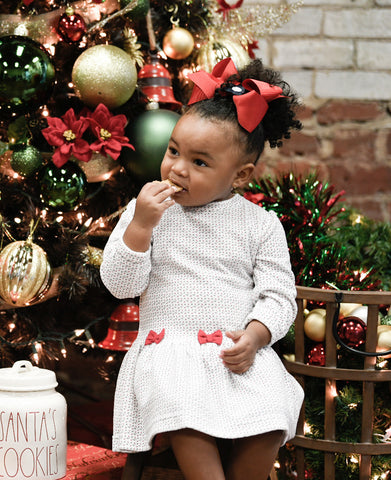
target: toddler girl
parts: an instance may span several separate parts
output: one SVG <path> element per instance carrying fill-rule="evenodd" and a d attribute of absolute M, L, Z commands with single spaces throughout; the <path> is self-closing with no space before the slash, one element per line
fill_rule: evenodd
<path fill-rule="evenodd" d="M 276 215 L 248 201 L 233 191 L 249 183 L 266 140 L 274 147 L 280 145 L 291 129 L 302 127 L 293 114 L 298 101 L 277 73 L 264 67 L 260 60 L 255 60 L 238 73 L 231 59 L 225 59 L 216 66 L 211 74 L 201 71 L 190 76 L 195 86 L 186 112 L 182 115 L 174 129 L 161 165 L 161 178 L 170 182 L 153 182 L 145 184 L 137 198 L 130 202 L 105 247 L 101 273 L 103 281 L 112 294 L 119 298 L 140 297 L 140 320 L 138 337 L 125 356 L 118 378 L 115 400 L 113 448 L 117 451 L 138 452 L 149 450 L 156 434 L 167 432 L 178 463 L 187 480 L 260 480 L 267 479 L 280 446 L 294 435 L 303 396 L 302 388 L 286 370 L 272 346 L 285 335 L 296 314 L 295 287 L 284 231 Z M 234 439 L 228 466 L 224 471 L 215 439 Z"/>

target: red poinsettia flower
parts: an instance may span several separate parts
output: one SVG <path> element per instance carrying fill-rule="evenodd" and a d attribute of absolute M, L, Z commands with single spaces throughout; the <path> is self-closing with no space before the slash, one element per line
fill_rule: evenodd
<path fill-rule="evenodd" d="M 99 104 L 88 119 L 90 123 L 91 129 L 97 138 L 95 142 L 90 145 L 91 150 L 110 156 L 115 160 L 118 158 L 123 147 L 135 148 L 130 143 L 128 137 L 124 136 L 124 131 L 127 121 L 126 115 L 121 114 L 117 115 L 113 115 L 104 104 Z"/>
<path fill-rule="evenodd" d="M 47 117 L 49 127 L 42 130 L 42 134 L 50 145 L 57 147 L 52 158 L 53 163 L 59 168 L 66 163 L 72 155 L 76 158 L 87 163 L 91 158 L 92 152 L 87 141 L 82 138 L 83 134 L 89 125 L 88 121 L 83 117 L 78 119 L 71 107 L 60 119 L 55 117 Z"/>

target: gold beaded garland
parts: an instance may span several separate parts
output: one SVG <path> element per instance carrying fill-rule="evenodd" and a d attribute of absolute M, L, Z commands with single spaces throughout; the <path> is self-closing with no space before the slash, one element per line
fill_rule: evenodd
<path fill-rule="evenodd" d="M 41 298 L 49 288 L 52 280 L 52 271 L 45 251 L 39 246 L 33 243 L 30 238 L 25 241 L 15 241 L 7 245 L 0 253 L 0 297 L 7 303 L 17 306 L 23 306 L 31 304 L 35 302 Z"/>

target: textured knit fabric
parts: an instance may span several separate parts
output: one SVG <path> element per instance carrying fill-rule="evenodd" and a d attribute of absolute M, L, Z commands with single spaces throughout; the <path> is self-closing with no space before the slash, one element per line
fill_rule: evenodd
<path fill-rule="evenodd" d="M 104 283 L 114 296 L 121 298 L 134 298 L 140 296 L 140 321 L 138 337 L 125 356 L 118 377 L 115 397 L 113 450 L 131 452 L 149 450 L 155 434 L 188 427 L 219 438 L 239 438 L 276 430 L 284 430 L 283 443 L 294 435 L 303 396 L 302 388 L 287 371 L 271 345 L 285 335 L 296 315 L 295 288 L 284 231 L 276 215 L 248 201 L 238 194 L 229 199 L 197 207 L 183 207 L 177 204 L 168 209 L 153 232 L 151 246 L 147 252 L 134 252 L 123 243 L 123 233 L 134 215 L 135 199 L 130 202 L 113 232 L 105 248 L 101 274 Z M 258 351 L 253 365 L 243 374 L 234 373 L 224 366 L 219 355 L 221 350 L 231 347 L 233 343 L 223 332 L 242 329 L 253 319 L 262 321 L 272 333 L 271 343 Z M 198 341 L 199 330 L 209 335 L 221 329 L 222 344 Z M 151 330 L 159 337 L 157 342 L 151 341 Z"/>

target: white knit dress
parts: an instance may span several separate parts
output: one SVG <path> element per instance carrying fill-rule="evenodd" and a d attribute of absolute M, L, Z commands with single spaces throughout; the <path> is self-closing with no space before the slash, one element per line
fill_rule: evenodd
<path fill-rule="evenodd" d="M 105 248 L 101 274 L 104 283 L 114 296 L 121 298 L 134 298 L 140 296 L 140 321 L 138 337 L 125 356 L 118 377 L 115 398 L 113 447 L 114 451 L 133 452 L 149 450 L 156 434 L 188 427 L 219 438 L 239 438 L 276 430 L 284 430 L 283 442 L 293 437 L 303 397 L 303 391 L 295 379 L 287 372 L 278 356 L 270 345 L 259 350 L 252 366 L 243 374 L 234 373 L 224 366 L 219 355 L 221 350 L 231 347 L 234 343 L 224 335 L 227 330 L 243 329 L 253 318 L 262 321 L 272 333 L 271 345 L 285 335 L 296 314 L 295 288 L 284 231 L 276 215 L 248 201 L 238 194 L 229 199 L 199 207 L 183 207 L 177 204 L 169 208 L 154 231 L 150 249 L 146 252 L 134 252 L 122 241 L 123 233 L 134 215 L 135 199 L 130 202 L 113 232 Z M 219 335 L 221 330 L 222 344 L 213 343 Z"/>

